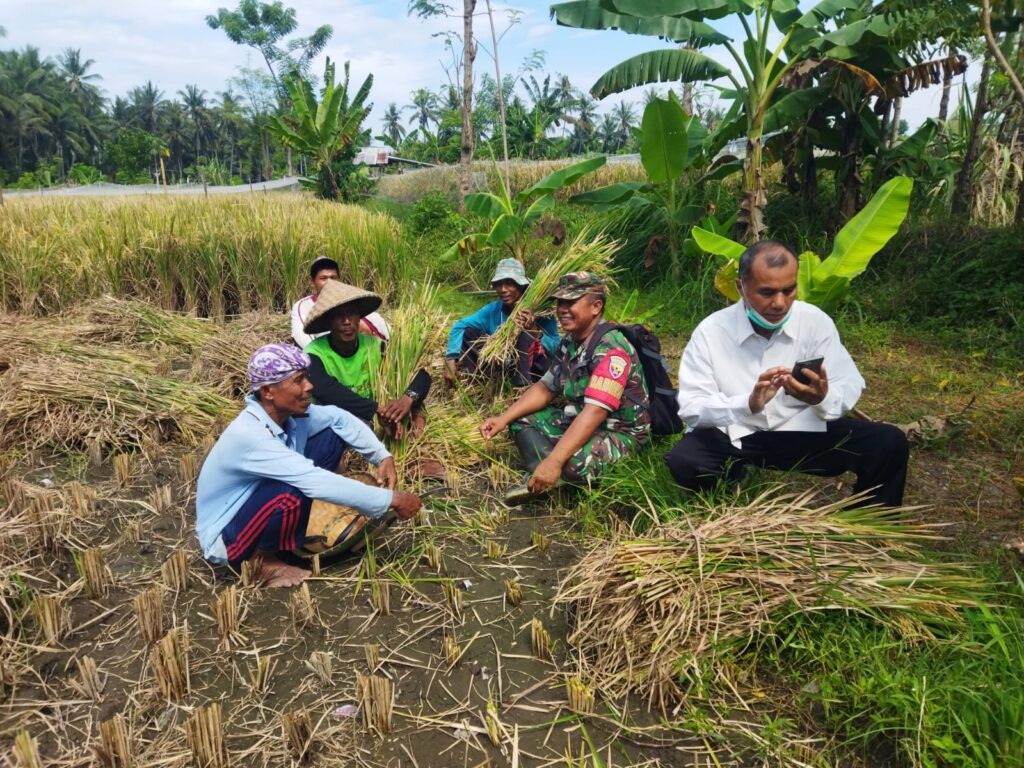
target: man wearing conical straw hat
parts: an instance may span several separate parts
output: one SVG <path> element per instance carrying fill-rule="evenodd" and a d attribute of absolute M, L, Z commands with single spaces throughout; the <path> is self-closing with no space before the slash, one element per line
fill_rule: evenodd
<path fill-rule="evenodd" d="M 479 433 L 487 440 L 508 426 L 529 474 L 526 484 L 511 489 L 505 496 L 506 504 L 519 504 L 554 487 L 562 479 L 572 483 L 591 484 L 613 463 L 645 446 L 650 432 L 649 397 L 637 351 L 617 328 L 601 334 L 607 286 L 602 278 L 588 271 L 564 274 L 553 296 L 557 302 L 556 315 L 564 333 L 548 372 L 501 415 L 483 421 Z M 567 401 L 563 408 L 551 405 L 559 394 Z"/>
<path fill-rule="evenodd" d="M 361 420 L 336 407 L 311 404 L 312 385 L 307 376 L 310 357 L 293 345 L 271 344 L 256 350 L 248 364 L 249 395 L 244 409 L 225 429 L 204 462 L 196 487 L 197 536 L 207 560 L 239 569 L 242 562 L 258 554 L 263 564 L 258 580 L 268 586 L 295 586 L 309 575 L 305 569 L 283 562 L 284 553 L 311 550 L 311 544 L 332 547 L 372 526 L 367 521 L 386 521 L 391 510 L 401 519 L 411 519 L 422 505 L 418 496 L 394 489 L 398 480 L 394 460 L 374 434 Z M 334 473 L 346 446 L 356 450 L 377 468 L 377 480 L 382 487 L 374 487 Z M 353 510 L 349 524 L 343 527 L 331 524 L 331 510 Z M 336 532 L 335 540 L 321 541 L 324 530 Z"/>
<path fill-rule="evenodd" d="M 341 407 L 371 425 L 375 414 L 389 434 L 398 434 L 404 422 L 412 416 L 420 417 L 422 404 L 430 390 L 431 378 L 427 370 L 419 369 L 401 397 L 379 404 L 374 398 L 373 386 L 374 378 L 383 361 L 385 347 L 382 339 L 360 331 L 360 320 L 381 306 L 382 300 L 380 295 L 331 279 L 325 285 L 315 306 L 305 323 L 304 330 L 312 334 L 326 333 L 313 341 L 305 350 L 311 357 L 309 376 L 313 386 L 313 395 L 317 402 Z"/>
<path fill-rule="evenodd" d="M 305 332 L 304 326 L 314 308 L 321 291 L 328 280 L 340 280 L 340 274 L 338 262 L 321 253 L 310 265 L 310 283 L 313 293 L 300 299 L 293 304 L 291 312 L 291 334 L 296 344 L 303 349 L 321 334 L 310 335 Z M 370 312 L 360 321 L 360 331 L 388 341 L 390 328 L 382 316 L 375 312 Z"/>
<path fill-rule="evenodd" d="M 446 356 L 444 378 L 451 383 L 457 381 L 461 374 L 503 375 L 508 377 L 515 386 L 527 386 L 540 379 L 547 370 L 559 340 L 557 323 L 554 317 L 539 317 L 530 312 L 520 312 L 515 318 L 521 329 L 515 344 L 515 358 L 512 365 L 505 366 L 481 363 L 480 352 L 484 342 L 508 320 L 530 283 L 522 263 L 514 258 L 505 258 L 498 263 L 490 283 L 498 298 L 474 313 L 455 322 L 450 330 Z"/>

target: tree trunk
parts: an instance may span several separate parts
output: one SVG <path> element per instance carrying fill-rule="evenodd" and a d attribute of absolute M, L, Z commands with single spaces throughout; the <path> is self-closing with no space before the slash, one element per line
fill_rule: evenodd
<path fill-rule="evenodd" d="M 743 243 L 752 244 L 759 240 L 764 229 L 764 211 L 766 204 L 766 197 L 763 184 L 762 165 L 762 140 L 759 131 L 756 136 L 748 136 L 747 145 L 747 154 L 744 164 L 744 185 L 736 224 L 742 233 Z"/>
<path fill-rule="evenodd" d="M 503 145 L 504 183 L 506 196 L 511 196 L 509 180 L 509 162 L 506 115 L 497 44 L 498 42 L 495 29 L 492 9 L 490 0 L 486 0 L 488 16 L 490 24 L 496 75 L 496 80 Z"/>
<path fill-rule="evenodd" d="M 943 123 L 948 119 L 948 110 L 951 91 L 952 73 L 947 70 L 943 78 L 942 93 L 939 107 L 938 120 Z M 940 130 L 945 131 L 945 126 L 941 126 Z"/>
<path fill-rule="evenodd" d="M 460 209 L 464 210 L 465 198 L 470 192 L 474 141 L 472 120 L 473 86 L 473 64 L 476 53 L 473 34 L 473 16 L 477 0 L 464 0 L 463 65 L 462 130 L 462 138 L 460 152 Z"/>
<path fill-rule="evenodd" d="M 902 97 L 897 97 L 894 101 L 893 113 L 888 144 L 889 147 L 894 146 L 898 140 L 899 134 L 899 126 L 901 117 Z"/>
<path fill-rule="evenodd" d="M 988 108 L 987 86 L 991 68 L 991 58 L 986 56 L 984 61 L 976 97 L 970 138 L 962 166 L 956 177 L 951 213 L 963 216 L 969 215 L 972 207 L 974 195 L 974 167 L 978 158 L 982 124 Z"/>
<path fill-rule="evenodd" d="M 859 209 L 863 181 L 859 173 L 859 165 L 862 153 L 863 131 L 860 120 L 853 114 L 850 119 L 844 121 L 843 147 L 839 167 L 836 172 L 836 185 L 838 189 L 838 208 L 840 216 L 840 222 L 844 223 L 854 216 Z M 884 127 L 880 134 L 884 137 L 885 133 Z"/>

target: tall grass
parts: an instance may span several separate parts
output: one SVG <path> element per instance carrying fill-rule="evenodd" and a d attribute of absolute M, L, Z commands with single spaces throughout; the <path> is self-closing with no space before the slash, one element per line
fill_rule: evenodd
<path fill-rule="evenodd" d="M 306 292 L 306 268 L 322 252 L 339 261 L 342 279 L 390 297 L 413 265 L 407 255 L 399 224 L 393 218 L 357 207 L 321 202 L 299 194 L 209 199 L 160 198 L 92 199 L 30 199 L 9 201 L 0 214 L 0 307 L 8 310 L 55 311 L 103 294 L 146 299 L 166 308 L 215 317 L 255 310 L 282 310 Z"/>

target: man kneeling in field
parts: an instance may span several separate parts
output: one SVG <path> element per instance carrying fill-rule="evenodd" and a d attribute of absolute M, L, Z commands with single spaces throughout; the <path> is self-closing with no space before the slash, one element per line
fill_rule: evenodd
<path fill-rule="evenodd" d="M 522 504 L 532 496 L 552 489 L 562 478 L 572 483 L 591 484 L 614 462 L 643 448 L 650 434 L 649 396 L 636 350 L 619 330 L 601 331 L 607 289 L 603 279 L 587 271 L 563 275 L 553 296 L 557 302 L 556 315 L 565 335 L 557 347 L 550 369 L 502 414 L 485 420 L 478 429 L 486 440 L 509 427 L 529 474 L 526 484 L 509 490 L 504 499 L 508 505 Z M 563 408 L 552 405 L 559 396 L 566 400 Z"/>
<path fill-rule="evenodd" d="M 278 555 L 310 547 L 307 527 L 314 502 L 329 510 L 322 502 L 349 507 L 367 518 L 378 521 L 391 509 L 403 520 L 414 516 L 422 504 L 415 494 L 395 490 L 397 474 L 394 460 L 372 431 L 356 417 L 334 406 L 311 405 L 312 386 L 306 375 L 311 358 L 292 345 L 274 344 L 262 347 L 253 354 L 248 364 L 249 394 L 245 408 L 224 431 L 205 460 L 197 484 L 197 536 L 207 560 L 239 569 L 242 562 L 258 553 L 262 559 L 261 582 L 268 586 L 295 586 L 309 575 L 305 569 L 284 563 Z M 377 468 L 378 488 L 335 474 L 344 447 L 352 447 Z M 362 524 L 349 528 L 360 531 Z"/>

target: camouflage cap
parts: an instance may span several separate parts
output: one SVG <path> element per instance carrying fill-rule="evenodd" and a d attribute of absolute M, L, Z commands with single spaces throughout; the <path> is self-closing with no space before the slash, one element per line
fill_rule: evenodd
<path fill-rule="evenodd" d="M 557 290 L 552 295 L 554 299 L 574 300 L 588 294 L 592 294 L 604 296 L 606 292 L 606 285 L 604 279 L 594 273 L 584 271 L 568 273 L 560 278 Z"/>

